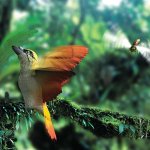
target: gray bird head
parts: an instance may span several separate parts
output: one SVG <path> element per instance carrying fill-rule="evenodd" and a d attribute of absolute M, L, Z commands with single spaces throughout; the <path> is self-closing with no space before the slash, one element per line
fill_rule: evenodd
<path fill-rule="evenodd" d="M 37 60 L 37 56 L 35 52 L 31 50 L 27 49 L 22 48 L 24 47 L 16 46 L 12 46 L 13 51 L 16 53 L 19 59 L 21 66 L 24 66 L 25 68 L 25 66 L 30 68 L 32 65 L 32 63 L 36 61 Z"/>
<path fill-rule="evenodd" d="M 37 58 L 37 56 L 35 52 L 29 49 L 24 49 L 23 47 L 17 46 L 12 46 L 13 51 L 18 55 L 18 58 L 20 56 L 28 59 L 29 61 L 33 59 L 36 60 Z"/>

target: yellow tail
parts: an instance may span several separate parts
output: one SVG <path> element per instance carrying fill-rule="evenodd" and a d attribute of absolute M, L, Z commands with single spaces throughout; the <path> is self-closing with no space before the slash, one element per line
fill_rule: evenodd
<path fill-rule="evenodd" d="M 57 139 L 54 128 L 52 122 L 51 118 L 50 113 L 47 107 L 46 102 L 44 102 L 43 105 L 43 111 L 44 115 L 45 125 L 49 135 L 50 135 L 51 139 L 53 140 L 57 140 Z"/>

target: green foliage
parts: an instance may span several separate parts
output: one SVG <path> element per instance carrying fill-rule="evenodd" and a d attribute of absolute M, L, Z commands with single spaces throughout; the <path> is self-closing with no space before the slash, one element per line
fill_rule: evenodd
<path fill-rule="evenodd" d="M 129 130 L 129 133 L 131 131 L 134 135 L 136 131 L 134 126 L 125 124 L 120 124 L 119 127 L 119 133 L 122 134 L 127 130 Z"/>
<path fill-rule="evenodd" d="M 124 131 L 124 126 L 125 128 L 124 124 L 120 124 L 119 127 L 119 133 L 123 133 Z"/>
<path fill-rule="evenodd" d="M 22 26 L 21 25 L 20 29 L 18 29 L 9 33 L 4 39 L 1 45 L 0 53 L 1 51 L 0 65 L 2 65 L 6 63 L 8 59 L 13 53 L 12 49 L 12 45 L 22 45 L 26 43 L 26 44 L 28 43 L 30 38 L 35 36 L 35 33 L 38 32 L 34 29 L 28 27 Z"/>
<path fill-rule="evenodd" d="M 150 93 L 149 95 L 150 85 L 150 72 L 148 64 L 140 56 L 125 52 L 125 49 L 119 49 L 115 47 L 115 42 L 111 47 L 108 39 L 104 39 L 105 33 L 110 33 L 116 37 L 117 37 L 120 30 L 131 42 L 140 37 L 142 41 L 149 45 L 150 34 L 149 9 L 148 5 L 142 0 L 136 1 L 123 0 L 119 7 L 105 7 L 102 9 L 98 9 L 100 0 L 89 1 L 81 0 L 67 2 L 67 0 L 55 1 L 41 1 L 41 4 L 37 1 L 33 1 L 33 5 L 30 1 L 21 0 L 17 0 L 13 10 L 18 11 L 18 9 L 20 14 L 24 13 L 28 14 L 20 19 L 15 18 L 13 11 L 10 27 L 10 30 L 3 39 L 3 40 L 0 46 L 0 77 L 1 85 L 0 94 L 9 89 L 8 87 L 4 88 L 2 87 L 7 83 L 11 83 L 16 87 L 16 79 L 18 78 L 19 64 L 16 56 L 11 49 L 12 44 L 35 50 L 38 54 L 40 56 L 54 47 L 63 45 L 74 44 L 78 44 L 86 46 L 89 48 L 89 53 L 85 59 L 80 64 L 75 71 L 77 74 L 63 90 L 62 97 L 76 101 L 85 105 L 89 104 L 101 108 L 120 112 L 124 112 L 133 115 L 133 114 L 147 116 L 150 114 L 149 103 Z M 84 132 L 85 137 L 80 139 L 84 144 L 89 146 L 89 149 L 99 149 L 99 147 L 106 150 L 106 146 L 113 150 L 119 149 L 132 149 L 127 145 L 131 145 L 131 141 L 123 140 L 121 147 L 117 141 L 118 140 L 102 140 L 99 143 L 99 139 L 93 140 L 93 136 L 88 134 L 87 132 Z M 129 132 L 131 133 L 130 137 L 134 137 L 138 133 L 141 138 L 146 132 L 145 126 L 140 128 L 143 133 L 138 132 L 140 131 L 137 127 L 140 123 L 136 125 L 130 125 L 130 122 L 121 122 L 109 116 L 100 119 L 107 125 L 114 124 L 117 132 L 118 130 L 121 136 Z M 95 130 L 95 125 L 87 120 L 87 115 L 80 112 L 81 119 L 80 121 L 81 125 L 92 130 Z M 30 127 L 32 124 L 32 118 L 29 116 L 25 116 L 23 124 L 25 129 Z M 139 148 L 144 149 L 144 143 L 134 142 L 134 148 L 141 147 Z M 14 128 L 20 129 L 19 118 Z M 17 98 L 17 91 L 10 91 L 10 95 L 15 95 Z M 5 119 L 4 121 L 11 119 L 6 111 Z M 72 114 L 70 114 L 71 119 L 77 118 Z M 0 130 L 0 135 L 3 136 L 4 130 Z M 16 110 L 17 116 L 19 116 L 19 109 Z M 86 137 L 89 137 L 89 142 L 85 141 Z M 18 99 L 14 97 L 14 101 L 18 101 Z M 78 128 L 79 132 L 81 132 L 81 128 Z M 81 107 L 74 106 L 78 108 L 75 112 Z M 59 121 L 57 121 L 58 127 L 59 125 Z M 0 139 L 0 144 L 2 141 L 0 137 Z M 117 42 L 120 42 L 118 38 Z M 93 144 L 88 144 L 94 142 Z M 19 99 L 20 102 L 21 97 Z"/>
<path fill-rule="evenodd" d="M 0 54 L 1 52 L 0 59 L 0 67 L 1 65 L 0 71 L 1 73 L 0 78 L 1 80 L 6 76 L 10 74 L 16 72 L 14 71 L 18 71 L 19 66 L 14 59 L 13 60 L 10 60 L 10 58 L 14 58 L 15 55 L 12 49 L 12 45 L 18 45 L 20 46 L 29 43 L 30 39 L 31 38 L 35 36 L 35 33 L 37 33 L 37 30 L 27 27 L 23 26 L 18 29 L 9 33 L 4 39 L 1 44 L 0 49 Z"/>

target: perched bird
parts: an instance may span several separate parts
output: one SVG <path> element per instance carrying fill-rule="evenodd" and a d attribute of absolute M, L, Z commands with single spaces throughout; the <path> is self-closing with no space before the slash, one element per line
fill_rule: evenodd
<path fill-rule="evenodd" d="M 50 101 L 56 98 L 58 94 L 62 93 L 62 86 L 69 81 L 69 80 L 75 73 L 72 71 L 75 66 L 83 59 L 88 52 L 87 48 L 83 46 L 73 45 L 69 45 L 71 46 L 65 46 L 59 47 L 55 49 L 51 52 L 49 52 L 44 56 L 40 58 L 38 58 L 36 53 L 34 51 L 27 49 L 21 48 L 23 47 L 11 46 L 14 51 L 18 56 L 20 63 L 20 73 L 18 81 L 19 87 L 22 93 L 26 108 L 33 108 L 43 113 L 44 117 L 45 123 L 46 128 L 51 138 L 51 139 L 56 140 L 56 136 L 54 128 L 51 119 L 50 113 L 47 107 L 46 102 Z"/>

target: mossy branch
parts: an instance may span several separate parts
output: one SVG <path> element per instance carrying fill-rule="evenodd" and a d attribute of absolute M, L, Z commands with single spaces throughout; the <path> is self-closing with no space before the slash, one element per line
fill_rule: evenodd
<path fill-rule="evenodd" d="M 50 109 L 54 111 L 56 115 L 66 117 L 76 122 L 84 128 L 90 131 L 97 136 L 102 137 L 108 138 L 115 137 L 123 137 L 142 138 L 149 138 L 150 134 L 150 120 L 146 119 L 140 117 L 130 116 L 116 112 L 106 111 L 100 110 L 99 108 L 95 108 L 80 106 L 74 103 L 64 100 L 56 100 L 57 101 L 54 101 L 52 107 L 50 104 Z"/>
<path fill-rule="evenodd" d="M 66 100 L 56 100 L 51 103 L 50 102 L 49 108 L 51 112 L 54 116 L 55 118 L 55 115 L 62 117 L 66 117 L 76 122 L 84 128 L 90 131 L 97 136 L 102 137 L 108 138 L 115 137 L 122 137 L 143 138 L 149 138 L 150 134 L 150 120 L 146 119 L 140 117 L 130 116 L 116 112 L 107 111 L 103 111 L 97 108 L 95 108 L 80 106 L 76 104 Z M 14 103 L 6 101 L 0 101 L 0 113 L 1 117 L 0 122 L 0 126 L 1 130 L 4 130 L 4 128 L 8 128 L 6 126 L 10 127 L 11 130 L 15 130 L 16 123 L 18 118 L 17 116 L 24 117 L 31 115 L 32 115 L 33 111 L 29 111 L 25 110 L 24 105 L 24 104 L 20 102 L 18 103 Z M 7 124 L 7 119 L 12 121 Z"/>

